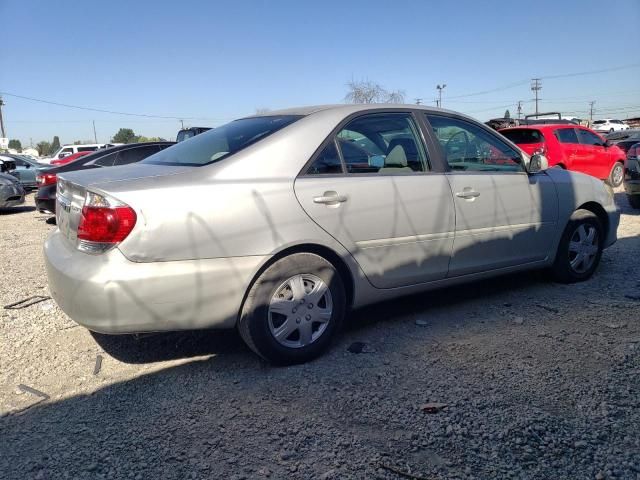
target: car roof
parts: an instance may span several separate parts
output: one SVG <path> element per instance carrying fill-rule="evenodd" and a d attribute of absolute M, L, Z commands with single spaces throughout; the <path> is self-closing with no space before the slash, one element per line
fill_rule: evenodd
<path fill-rule="evenodd" d="M 575 124 L 567 123 L 559 123 L 557 124 L 543 124 L 523 125 L 514 127 L 510 127 L 499 130 L 501 131 L 505 130 L 522 129 L 527 129 L 546 130 L 560 128 L 568 128 L 583 127 L 579 125 Z"/>
<path fill-rule="evenodd" d="M 331 111 L 344 114 L 345 116 L 353 113 L 364 112 L 372 110 L 383 110 L 406 109 L 423 110 L 427 112 L 440 113 L 446 113 L 465 116 L 457 112 L 440 108 L 413 104 L 399 104 L 375 103 L 373 104 L 334 104 L 320 105 L 304 106 L 270 111 L 247 116 L 243 118 L 263 117 L 283 115 L 294 115 L 307 116 L 318 112 Z"/>

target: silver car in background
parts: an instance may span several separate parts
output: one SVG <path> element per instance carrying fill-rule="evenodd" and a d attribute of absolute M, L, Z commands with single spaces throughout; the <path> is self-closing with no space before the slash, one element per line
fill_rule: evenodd
<path fill-rule="evenodd" d="M 598 266 L 602 250 L 615 242 L 619 217 L 610 191 L 596 178 L 559 169 L 546 169 L 546 158 L 536 155 L 530 158 L 499 134 L 469 117 L 445 110 L 403 105 L 342 105 L 292 109 L 239 119 L 169 148 L 134 165 L 63 174 L 58 179 L 57 229 L 46 239 L 45 254 L 51 294 L 70 318 L 96 332 L 117 333 L 236 327 L 251 349 L 274 364 L 304 362 L 322 353 L 350 309 L 407 294 L 526 269 L 549 268 L 560 282 L 587 280 Z"/>

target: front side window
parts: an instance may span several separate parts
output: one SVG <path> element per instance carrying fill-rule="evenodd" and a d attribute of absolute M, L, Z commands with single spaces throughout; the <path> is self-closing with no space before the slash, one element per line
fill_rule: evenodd
<path fill-rule="evenodd" d="M 234 154 L 248 146 L 261 140 L 281 129 L 286 127 L 302 117 L 297 115 L 279 115 L 247 118 L 233 121 L 170 147 L 145 159 L 141 163 L 164 165 L 187 166 L 203 166 L 220 160 Z"/>
<path fill-rule="evenodd" d="M 571 144 L 575 144 L 579 143 L 577 135 L 575 129 L 571 128 L 565 128 L 563 129 L 559 129 L 555 131 L 555 135 L 560 143 Z"/>
<path fill-rule="evenodd" d="M 578 137 L 581 143 L 586 145 L 599 146 L 603 146 L 603 140 L 597 135 L 587 130 L 578 129 Z"/>
<path fill-rule="evenodd" d="M 426 114 L 427 119 L 431 126 L 435 136 L 441 146 L 442 150 L 450 169 L 456 171 L 524 171 L 521 154 L 505 143 L 496 135 L 473 123 L 463 120 L 445 116 Z"/>

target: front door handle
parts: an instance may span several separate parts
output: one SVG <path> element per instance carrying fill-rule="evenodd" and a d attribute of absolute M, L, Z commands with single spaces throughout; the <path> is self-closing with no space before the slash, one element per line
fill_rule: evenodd
<path fill-rule="evenodd" d="M 480 192 L 478 192 L 474 190 L 470 187 L 465 187 L 462 192 L 458 192 L 457 191 L 456 196 L 460 198 L 472 200 L 480 196 Z"/>
<path fill-rule="evenodd" d="M 319 204 L 324 204 L 328 206 L 334 207 L 339 206 L 339 204 L 347 201 L 347 197 L 344 195 L 340 195 L 336 193 L 338 192 L 332 191 L 326 191 L 323 195 L 314 197 L 312 202 Z"/>

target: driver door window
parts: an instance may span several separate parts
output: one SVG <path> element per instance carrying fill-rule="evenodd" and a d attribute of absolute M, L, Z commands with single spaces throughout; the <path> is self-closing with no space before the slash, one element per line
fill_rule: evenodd
<path fill-rule="evenodd" d="M 524 171 L 522 163 L 521 154 L 502 141 L 496 136 L 478 126 L 460 119 L 435 115 L 426 115 L 427 119 L 432 127 L 434 135 L 440 144 L 444 155 L 450 169 L 454 171 L 483 171 L 520 172 Z"/>

